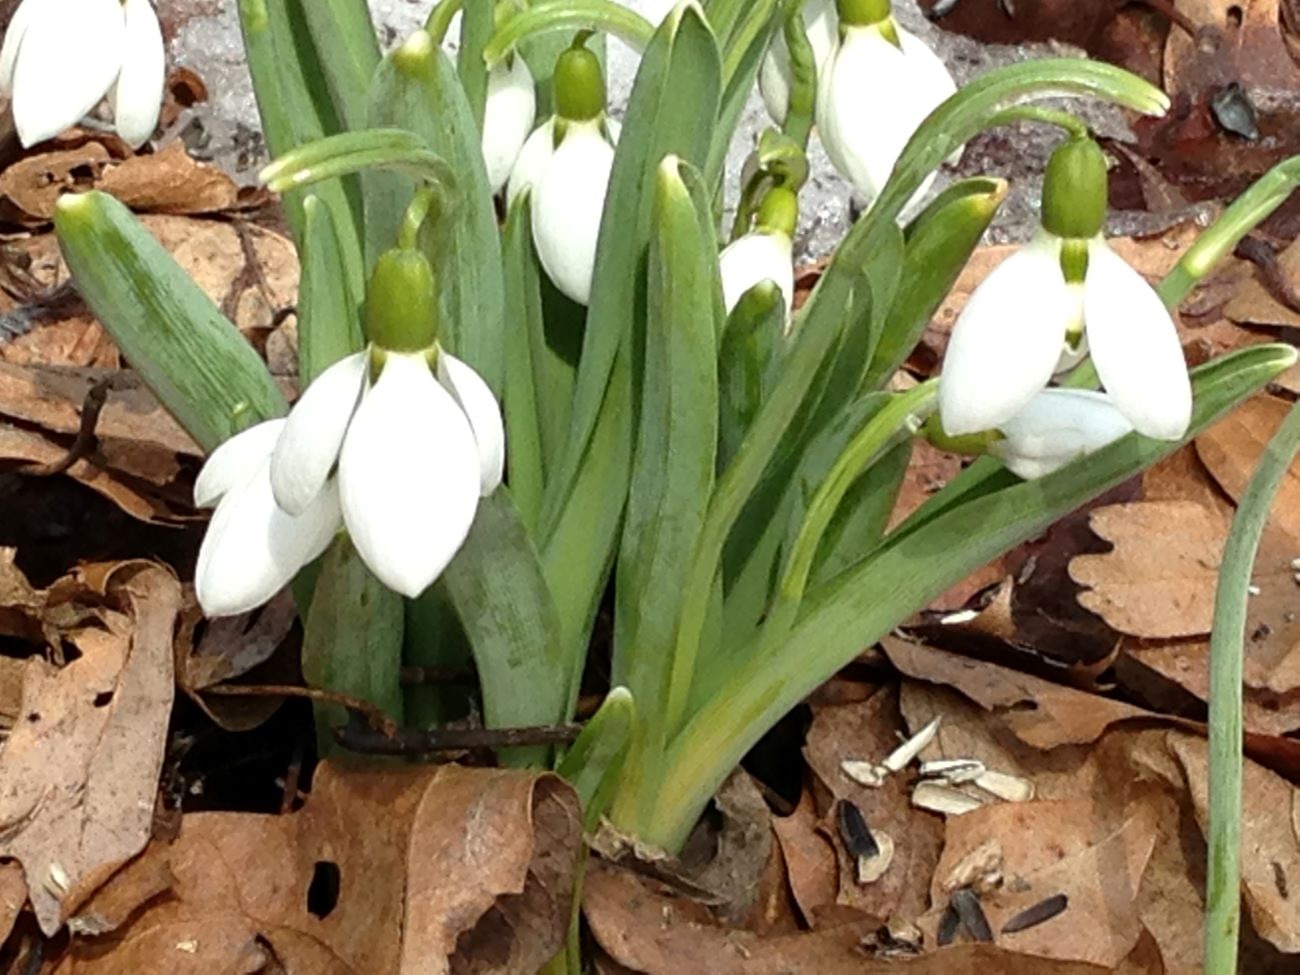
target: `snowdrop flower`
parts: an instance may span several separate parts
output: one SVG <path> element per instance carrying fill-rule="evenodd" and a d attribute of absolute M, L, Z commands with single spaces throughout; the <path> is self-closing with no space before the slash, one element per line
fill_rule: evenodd
<path fill-rule="evenodd" d="M 993 441 L 988 448 L 989 453 L 1000 459 L 1012 472 L 1027 480 L 1043 477 L 1077 459 L 1104 447 L 1133 431 L 1133 426 L 1104 394 L 1093 391 L 1073 389 L 1048 389 L 1037 394 L 1023 409 L 999 426 L 1003 438 Z"/>
<path fill-rule="evenodd" d="M 521 150 L 533 127 L 536 114 L 536 95 L 534 79 L 522 56 L 516 53 L 490 69 L 481 143 L 489 181 L 493 194 L 498 193 L 504 188 Z"/>
<path fill-rule="evenodd" d="M 121 138 L 136 149 L 146 141 L 157 126 L 165 80 L 165 55 L 159 22 L 150 0 L 23 0 L 11 19 L 0 53 L 0 93 L 11 98 L 16 129 L 24 148 L 50 138 L 74 125 L 108 95 L 112 103 L 116 129 Z"/>
<path fill-rule="evenodd" d="M 923 42 L 893 21 L 888 0 L 838 0 L 840 40 L 819 74 L 816 120 L 819 136 L 834 166 L 870 202 L 878 196 L 906 144 L 925 117 L 957 90 L 945 63 Z M 930 175 L 915 196 L 923 196 L 934 176 Z"/>
<path fill-rule="evenodd" d="M 792 237 L 797 219 L 797 196 L 788 187 L 776 187 L 768 192 L 760 208 L 754 229 L 734 241 L 723 250 L 719 258 L 725 310 L 729 315 L 746 293 L 766 281 L 771 281 L 779 288 L 784 299 L 787 319 L 791 311 L 794 291 Z"/>
<path fill-rule="evenodd" d="M 1054 374 L 1089 353 L 1112 404 L 1138 432 L 1157 439 L 1180 440 L 1190 423 L 1192 400 L 1191 387 L 1174 322 L 1155 291 L 1109 247 L 1100 234 L 1106 211 L 1106 162 L 1100 148 L 1091 139 L 1076 136 L 1058 148 L 1049 162 L 1043 188 L 1043 227 L 1036 238 L 997 267 L 971 295 L 954 328 L 944 362 L 939 397 L 943 430 L 954 436 L 1000 427 L 1021 411 L 1043 390 Z"/>
<path fill-rule="evenodd" d="M 416 597 L 440 575 L 467 537 L 481 497 L 491 494 L 501 482 L 504 463 L 504 434 L 500 410 L 492 392 L 472 368 L 440 348 L 437 342 L 437 301 L 432 269 L 419 251 L 394 249 L 379 258 L 368 294 L 367 331 L 371 346 L 330 366 L 308 387 L 286 419 L 262 424 L 219 448 L 208 461 L 195 492 L 199 503 L 208 503 L 224 492 L 201 551 L 197 586 L 201 603 L 209 616 L 242 612 L 270 599 L 300 567 L 320 555 L 342 522 L 363 561 L 383 584 L 405 596 Z"/>
<path fill-rule="evenodd" d="M 574 301 L 585 306 L 589 300 L 600 227 L 618 133 L 605 120 L 605 88 L 599 60 L 582 46 L 586 38 L 580 34 L 577 42 L 560 56 L 553 76 L 557 114 L 531 135 L 518 156 L 506 190 L 508 204 L 526 189 L 531 190 L 532 235 L 542 267 L 559 290 Z"/>
<path fill-rule="evenodd" d="M 759 80 L 760 91 L 769 115 L 779 126 L 784 124 L 788 109 L 791 83 L 790 53 L 783 31 L 778 30 L 760 67 Z M 819 77 L 834 51 L 838 41 L 838 23 L 835 0 L 807 0 L 803 8 L 802 15 L 806 34 L 813 52 L 816 69 Z"/>
<path fill-rule="evenodd" d="M 200 549 L 195 576 L 198 601 L 208 617 L 237 615 L 261 606 L 292 580 L 299 570 L 323 553 L 341 526 L 338 492 L 333 480 L 296 516 L 286 513 L 274 500 L 270 480 L 271 457 L 287 421 L 278 418 L 260 423 L 223 442 L 207 460 L 195 484 L 194 496 L 197 507 L 217 506 Z"/>

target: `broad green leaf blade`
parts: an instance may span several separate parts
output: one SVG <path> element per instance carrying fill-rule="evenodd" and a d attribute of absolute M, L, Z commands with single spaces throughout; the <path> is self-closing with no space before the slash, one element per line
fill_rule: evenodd
<path fill-rule="evenodd" d="M 300 0 L 304 17 L 320 63 L 334 110 L 344 129 L 364 128 L 367 109 L 367 94 L 373 73 L 381 58 L 373 22 L 365 0 Z"/>
<path fill-rule="evenodd" d="M 494 390 L 500 391 L 504 374 L 504 287 L 500 235 L 474 117 L 452 65 L 427 32 L 417 31 L 380 64 L 371 89 L 369 118 L 371 126 L 406 128 L 423 138 L 430 149 L 444 160 L 456 177 L 455 208 L 450 212 L 429 215 L 447 241 L 445 250 L 429 255 L 440 277 L 444 341 L 455 355 L 467 361 Z M 366 178 L 366 241 L 369 261 L 393 244 L 413 185 L 405 177 L 373 173 Z"/>
<path fill-rule="evenodd" d="M 704 168 L 704 181 L 717 192 L 721 189 L 727 155 L 735 136 L 736 130 L 755 85 L 756 78 L 772 36 L 779 27 L 779 17 L 772 16 L 769 20 L 761 22 L 762 28 L 747 37 L 748 43 L 734 58 L 725 47 L 724 77 L 725 85 L 721 98 L 717 124 Z M 758 6 L 776 8 L 775 0 L 766 0 Z"/>
<path fill-rule="evenodd" d="M 407 720 L 411 726 L 422 728 L 438 727 L 453 721 L 463 721 L 477 714 L 477 686 L 470 678 L 474 672 L 473 654 L 444 582 L 440 579 L 418 597 L 405 603 L 405 634 L 403 650 L 403 662 L 405 666 L 436 674 L 438 679 L 424 680 L 404 687 L 404 697 Z"/>
<path fill-rule="evenodd" d="M 613 788 L 617 783 L 637 720 L 637 711 L 633 696 L 625 687 L 613 687 L 556 769 L 558 773 L 572 784 L 582 801 L 585 831 L 592 832 L 598 828 Z"/>
<path fill-rule="evenodd" d="M 53 219 L 61 250 L 79 293 L 159 400 L 206 452 L 255 422 L 284 414 L 286 405 L 260 356 L 207 296 L 125 206 L 107 194 L 97 191 L 60 197 Z"/>
<path fill-rule="evenodd" d="M 506 338 L 504 409 L 506 424 L 507 463 L 511 490 L 521 517 L 530 534 L 537 530 L 545 482 L 541 420 L 544 410 L 539 393 L 539 363 L 534 359 L 533 348 L 545 344 L 545 325 L 542 306 L 540 273 L 531 238 L 530 194 L 526 191 L 517 198 L 508 215 L 503 238 Z"/>
<path fill-rule="evenodd" d="M 349 296 L 342 268 L 343 259 L 331 211 L 313 194 L 303 200 L 304 225 L 300 250 L 301 274 L 297 312 L 298 355 L 300 384 L 305 389 L 318 375 L 335 362 L 361 349 L 363 344 L 359 308 Z"/>
<path fill-rule="evenodd" d="M 899 288 L 895 295 L 863 385 L 867 389 L 880 388 L 908 357 L 939 307 L 950 291 L 993 218 L 1005 195 L 1008 184 L 1003 180 L 976 178 L 955 183 L 940 194 L 908 228 Z"/>
<path fill-rule="evenodd" d="M 636 50 L 644 48 L 654 33 L 654 26 L 634 10 L 612 0 L 536 0 L 527 9 L 512 16 L 483 48 L 483 58 L 489 67 L 503 60 L 509 51 L 522 42 L 558 32 L 564 32 L 570 36 L 578 30 L 591 29 L 616 36 Z"/>
<path fill-rule="evenodd" d="M 483 56 L 484 49 L 491 38 L 495 26 L 494 3 L 472 2 L 464 6 L 462 12 L 460 40 L 457 56 L 457 73 L 478 130 L 482 130 L 488 83 L 488 67 Z"/>
<path fill-rule="evenodd" d="M 559 646 L 559 628 L 554 602 L 544 580 L 538 558 L 506 488 L 482 500 L 468 539 L 442 577 L 473 651 L 483 695 L 484 721 L 491 728 L 552 724 L 563 720 L 566 707 L 568 673 Z M 514 749 L 506 758 L 510 764 L 544 764 L 547 748 Z"/>
<path fill-rule="evenodd" d="M 715 122 L 721 85 L 721 65 L 715 42 L 697 7 L 685 4 L 665 17 L 644 55 L 631 96 L 606 199 L 584 344 L 574 401 L 570 435 L 560 465 L 549 480 L 543 526 L 548 536 L 562 516 L 600 415 L 618 350 L 634 332 L 634 322 L 644 321 L 644 269 L 649 238 L 655 168 L 666 155 L 676 155 L 698 167 L 704 162 Z M 624 491 L 623 485 L 611 485 L 611 490 Z"/>
<path fill-rule="evenodd" d="M 363 563 L 347 536 L 341 533 L 322 559 L 305 625 L 302 650 L 302 670 L 307 686 L 329 690 L 367 701 L 400 725 L 403 721 L 401 676 L 403 629 L 403 602 L 400 596 L 383 586 Z M 317 705 L 318 737 L 324 754 L 333 749 L 330 729 L 346 724 L 347 712 L 338 705 Z"/>
<path fill-rule="evenodd" d="M 674 659 L 676 625 L 682 598 L 681 566 L 692 557 L 712 491 L 716 461 L 718 399 L 716 335 L 721 314 L 716 242 L 694 206 L 675 157 L 667 157 L 656 175 L 655 211 L 647 280 L 648 310 L 643 358 L 645 377 L 626 516 L 618 564 L 612 682 L 626 685 L 642 704 L 643 729 L 662 742 L 671 680 L 675 668 L 693 669 L 693 661 Z"/>
<path fill-rule="evenodd" d="M 719 467 L 724 468 L 733 459 L 767 394 L 786 319 L 785 304 L 779 289 L 771 282 L 763 282 L 744 295 L 728 317 L 724 327 L 718 361 L 719 381 Z"/>
<path fill-rule="evenodd" d="M 272 156 L 282 155 L 302 144 L 340 131 L 341 124 L 325 94 L 325 81 L 297 0 L 239 0 L 239 12 L 244 44 L 265 138 Z M 336 180 L 316 187 L 314 193 L 331 209 L 338 231 L 349 293 L 359 302 L 364 291 L 365 278 L 362 260 L 359 187 L 354 180 Z M 304 193 L 288 192 L 283 199 L 286 217 L 300 245 L 302 238 Z"/>
<path fill-rule="evenodd" d="M 640 838 L 669 850 L 678 848 L 715 788 L 762 733 L 808 693 L 860 652 L 966 574 L 1041 531 L 1059 518 L 1176 450 L 1182 444 L 1150 440 L 1133 434 L 1043 479 L 1024 483 L 1011 476 L 1005 488 L 950 509 L 897 541 L 891 537 L 875 554 L 809 594 L 796 625 L 779 646 L 749 658 L 731 674 L 725 686 L 694 713 L 673 744 L 666 779 L 658 784 L 659 802 L 651 831 Z M 1194 371 L 1195 405 L 1188 440 L 1297 361 L 1293 347 L 1269 344 L 1250 348 L 1217 359 Z"/>

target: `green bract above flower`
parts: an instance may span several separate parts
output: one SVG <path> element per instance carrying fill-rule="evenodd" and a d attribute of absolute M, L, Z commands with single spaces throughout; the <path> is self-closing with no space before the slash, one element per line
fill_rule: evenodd
<path fill-rule="evenodd" d="M 498 193 L 505 186 L 522 148 L 534 124 L 536 115 L 536 96 L 534 79 L 523 58 L 517 54 L 492 68 L 489 73 L 487 95 L 481 141 L 488 178 L 493 193 Z"/>
<path fill-rule="evenodd" d="M 1133 431 L 1132 425 L 1105 395 L 1094 391 L 1070 389 L 1048 389 L 1039 393 L 1017 414 L 999 426 L 1004 437 L 990 444 L 988 451 L 1001 460 L 1011 471 L 1028 480 L 1042 477 L 1079 458 L 1102 448 Z"/>
<path fill-rule="evenodd" d="M 116 131 L 133 148 L 143 145 L 157 126 L 165 80 L 165 54 L 158 18 L 149 0 L 23 0 L 11 19 L 0 52 L 0 95 L 10 97 L 18 136 L 25 147 L 44 141 L 73 126 L 111 92 Z"/>

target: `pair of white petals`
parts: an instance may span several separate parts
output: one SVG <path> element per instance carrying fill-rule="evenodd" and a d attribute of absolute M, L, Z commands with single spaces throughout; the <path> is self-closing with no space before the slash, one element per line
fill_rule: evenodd
<path fill-rule="evenodd" d="M 1138 432 L 1155 439 L 1180 440 L 1190 422 L 1193 395 L 1174 321 L 1151 286 L 1100 238 L 1088 243 L 1088 264 L 1082 287 L 1066 283 L 1060 262 L 1061 239 L 1043 230 L 1034 240 L 1000 264 L 972 294 L 955 325 L 945 356 L 939 394 L 943 430 L 954 436 L 1001 428 L 1031 403 L 1060 368 L 1068 331 L 1082 320 L 1087 347 L 1110 402 Z"/>
<path fill-rule="evenodd" d="M 839 26 L 834 0 L 808 0 L 803 13 L 807 35 L 814 55 L 818 78 L 815 119 L 819 137 L 837 171 L 870 202 L 879 195 L 906 144 L 922 121 L 958 89 L 946 65 L 923 41 L 895 23 L 899 47 L 886 38 L 877 26 Z M 776 37 L 760 71 L 760 89 L 771 116 L 782 123 L 788 110 L 790 79 L 789 51 L 782 35 Z M 923 197 L 934 177 L 930 174 L 913 198 Z"/>
<path fill-rule="evenodd" d="M 369 381 L 370 351 L 362 351 L 331 366 L 305 392 L 287 419 L 266 421 L 223 443 L 209 458 L 195 486 L 195 500 L 199 506 L 218 505 L 201 548 L 195 577 L 199 602 L 209 617 L 236 615 L 265 603 L 304 566 L 322 553 L 343 524 L 363 561 L 384 585 L 410 598 L 419 595 L 441 574 L 468 534 L 480 499 L 500 485 L 504 463 L 504 434 L 500 410 L 492 392 L 470 366 L 440 351 L 434 376 L 423 353 L 386 352 L 383 368 L 373 386 Z"/>
<path fill-rule="evenodd" d="M 582 306 L 589 303 L 601 222 L 619 131 L 617 123 L 600 118 L 584 121 L 564 120 L 564 137 L 555 145 L 556 117 L 552 117 L 530 136 L 520 152 L 507 186 L 507 203 L 511 205 L 520 193 L 530 189 L 533 238 L 539 259 L 549 278 L 563 294 Z"/>
<path fill-rule="evenodd" d="M 165 81 L 165 55 L 159 22 L 150 0 L 22 0 L 11 20 L 0 48 L 0 93 L 11 98 L 16 130 L 24 147 L 49 139 L 79 122 L 108 94 L 112 103 L 116 132 L 135 149 L 150 138 L 158 122 Z"/>
<path fill-rule="evenodd" d="M 792 242 L 784 233 L 756 230 L 742 236 L 727 246 L 719 255 L 719 266 L 722 283 L 725 312 L 730 314 L 746 293 L 760 284 L 770 281 L 781 291 L 788 320 L 792 307 L 794 284 Z"/>
<path fill-rule="evenodd" d="M 1133 427 L 1106 395 L 1094 391 L 1070 389 L 1048 389 L 1039 393 L 1020 411 L 999 426 L 1004 438 L 990 445 L 989 451 L 1014 473 L 1027 480 L 1043 477 L 1076 460 L 1108 445 L 1133 431 Z"/>

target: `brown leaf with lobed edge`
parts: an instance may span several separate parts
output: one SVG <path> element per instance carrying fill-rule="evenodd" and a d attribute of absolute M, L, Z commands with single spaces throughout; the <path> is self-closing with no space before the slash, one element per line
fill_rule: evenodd
<path fill-rule="evenodd" d="M 1234 296 L 1224 307 L 1224 315 L 1237 323 L 1276 327 L 1300 327 L 1300 311 L 1280 301 L 1260 279 L 1259 273 L 1254 273 L 1242 280 Z M 1277 269 L 1295 289 L 1300 289 L 1300 246 L 1294 241 L 1277 256 Z"/>
<path fill-rule="evenodd" d="M 16 858 L 24 867 L 34 911 L 44 933 L 51 937 L 69 916 L 116 868 L 140 851 L 148 841 L 172 700 L 172 634 L 180 604 L 180 586 L 168 571 L 149 563 L 130 561 L 103 570 L 103 601 L 94 600 L 88 580 L 77 585 L 76 598 L 96 603 L 93 619 L 62 634 L 82 655 L 61 669 L 38 657 L 28 659 L 20 717 L 0 753 L 0 821 L 4 825 L 0 855 Z M 65 595 L 52 588 L 48 598 L 53 601 Z"/>
<path fill-rule="evenodd" d="M 1261 452 L 1280 426 L 1291 405 L 1278 398 L 1262 394 L 1246 401 L 1196 438 L 1196 448 L 1199 456 L 1216 480 L 1233 499 L 1239 501 L 1256 469 Z M 1292 464 L 1282 482 L 1272 509 L 1272 520 L 1293 538 L 1300 539 L 1300 459 Z"/>
<path fill-rule="evenodd" d="M 581 814 L 573 791 L 551 773 L 446 766 L 369 768 L 326 763 L 317 769 L 312 793 L 302 811 L 282 816 L 224 813 L 187 814 L 175 843 L 154 842 L 141 858 L 110 881 L 86 910 L 115 895 L 118 883 L 143 891 L 137 875 L 146 859 L 164 863 L 176 878 L 167 896 L 149 901 L 123 926 L 108 936 L 76 938 L 57 975 L 106 975 L 126 971 L 194 972 L 279 970 L 318 973 L 509 973 L 538 970 L 563 943 L 581 834 Z"/>

